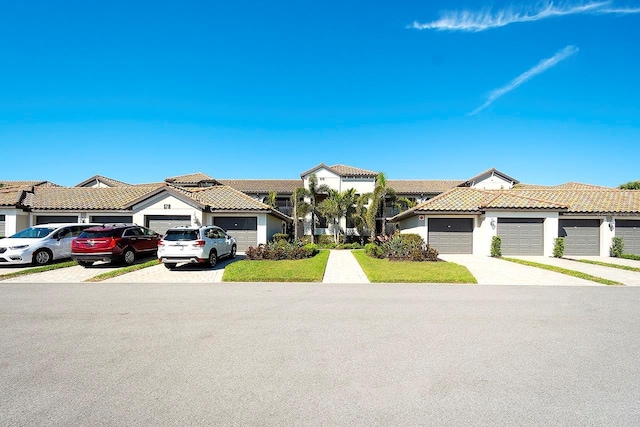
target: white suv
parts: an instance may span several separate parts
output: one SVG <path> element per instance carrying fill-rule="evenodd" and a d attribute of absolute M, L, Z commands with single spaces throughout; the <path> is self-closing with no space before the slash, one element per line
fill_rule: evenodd
<path fill-rule="evenodd" d="M 186 226 L 180 226 L 169 229 L 158 244 L 157 258 L 169 269 L 174 269 L 178 263 L 194 263 L 205 264 L 211 267 L 215 266 L 219 258 L 226 257 L 234 258 L 237 250 L 236 240 L 219 227 L 215 226 L 204 226 L 200 227 Z"/>
<path fill-rule="evenodd" d="M 98 224 L 91 224 L 70 223 L 64 224 L 54 223 L 38 225 L 24 229 L 13 235 L 0 240 L 0 265 L 19 264 L 45 265 L 54 260 L 69 258 L 71 254 L 71 241 L 87 228 Z"/>

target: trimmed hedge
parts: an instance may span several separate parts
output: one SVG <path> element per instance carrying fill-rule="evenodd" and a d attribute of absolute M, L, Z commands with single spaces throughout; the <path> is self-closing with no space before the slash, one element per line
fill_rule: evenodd
<path fill-rule="evenodd" d="M 290 243 L 285 240 L 279 240 L 277 241 L 266 244 L 267 245 L 261 244 L 255 248 L 251 246 L 245 251 L 246 259 L 251 260 L 294 260 L 314 257 L 318 252 L 318 246 L 314 244 L 305 244 L 300 241 Z"/>

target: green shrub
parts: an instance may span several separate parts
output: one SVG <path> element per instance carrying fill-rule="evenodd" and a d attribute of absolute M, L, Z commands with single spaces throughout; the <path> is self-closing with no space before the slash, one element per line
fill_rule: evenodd
<path fill-rule="evenodd" d="M 623 255 L 624 247 L 624 243 L 621 237 L 613 237 L 612 240 L 612 245 L 610 249 L 611 255 L 614 257 L 620 257 Z"/>
<path fill-rule="evenodd" d="M 619 257 L 621 258 L 633 260 L 640 261 L 640 255 L 630 254 L 623 254 Z"/>
<path fill-rule="evenodd" d="M 245 251 L 246 259 L 251 260 L 292 260 L 308 258 L 312 257 L 319 252 L 316 244 L 305 244 L 301 241 L 291 242 L 291 243 L 284 240 L 277 240 L 279 241 L 267 243 L 266 245 L 262 244 L 255 248 L 251 246 Z"/>
<path fill-rule="evenodd" d="M 371 257 L 377 258 L 381 258 L 382 256 L 382 249 L 377 245 L 373 243 L 367 243 L 369 244 L 365 244 L 364 249 L 366 254 Z"/>
<path fill-rule="evenodd" d="M 559 258 L 563 257 L 565 249 L 565 242 L 564 237 L 559 237 L 554 240 L 553 256 L 557 258 Z"/>
<path fill-rule="evenodd" d="M 273 235 L 273 241 L 276 242 L 282 240 L 288 241 L 289 239 L 289 235 L 284 233 L 277 233 Z"/>
<path fill-rule="evenodd" d="M 492 257 L 500 257 L 502 256 L 501 247 L 501 237 L 496 235 L 497 236 L 493 236 L 491 243 L 491 247 L 490 252 Z"/>
<path fill-rule="evenodd" d="M 390 237 L 382 239 L 379 248 L 381 254 L 379 257 L 387 258 L 391 260 L 422 261 L 438 261 L 438 251 L 426 245 L 422 237 L 416 234 L 396 234 Z"/>

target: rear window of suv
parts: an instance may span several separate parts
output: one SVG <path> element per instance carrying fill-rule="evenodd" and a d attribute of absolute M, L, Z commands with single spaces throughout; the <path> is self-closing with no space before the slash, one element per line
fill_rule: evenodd
<path fill-rule="evenodd" d="M 171 241 L 183 241 L 198 240 L 199 236 L 198 230 L 168 230 L 165 236 L 164 235 L 164 240 Z"/>
<path fill-rule="evenodd" d="M 84 231 L 77 237 L 82 238 L 86 238 L 91 239 L 100 238 L 113 237 L 115 233 L 116 230 L 111 229 L 113 230 L 90 231 Z"/>

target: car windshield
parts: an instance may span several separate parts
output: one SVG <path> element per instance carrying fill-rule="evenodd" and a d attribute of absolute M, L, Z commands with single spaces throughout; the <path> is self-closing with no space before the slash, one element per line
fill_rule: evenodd
<path fill-rule="evenodd" d="M 115 230 L 112 229 L 110 230 L 90 231 L 86 230 L 81 233 L 78 237 L 79 238 L 85 238 L 89 239 L 102 238 L 112 237 L 115 231 Z"/>
<path fill-rule="evenodd" d="M 165 236 L 164 235 L 164 240 L 171 241 L 183 241 L 198 240 L 198 230 L 168 230 Z"/>
<path fill-rule="evenodd" d="M 8 238 L 41 238 L 45 237 L 51 233 L 56 229 L 54 228 L 33 227 L 22 230 Z"/>

